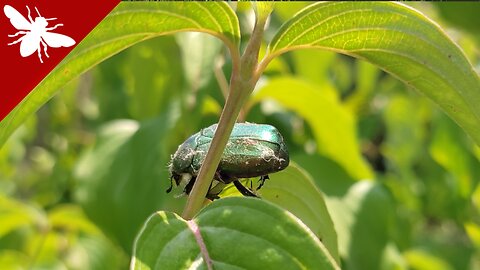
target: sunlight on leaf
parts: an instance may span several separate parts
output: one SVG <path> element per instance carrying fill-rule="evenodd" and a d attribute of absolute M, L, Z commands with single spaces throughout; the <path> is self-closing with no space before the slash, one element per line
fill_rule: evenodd
<path fill-rule="evenodd" d="M 157 212 L 148 219 L 139 233 L 135 242 L 134 253 L 130 269 L 173 269 L 206 267 L 201 255 L 207 251 L 215 269 L 231 269 L 232 267 L 246 269 L 339 269 L 323 245 L 301 221 L 284 210 L 264 201 L 253 198 L 226 198 L 215 201 L 202 210 L 193 221 L 199 229 L 201 239 L 205 245 L 205 250 L 201 253 L 197 241 L 185 220 L 175 214 L 166 212 Z M 226 244 L 233 245 L 235 249 L 225 248 Z"/>
<path fill-rule="evenodd" d="M 269 48 L 270 58 L 290 50 L 305 48 L 317 48 L 330 50 L 366 60 L 378 66 L 429 97 L 445 110 L 476 142 L 480 144 L 480 88 L 480 79 L 458 46 L 433 22 L 417 11 L 401 3 L 389 2 L 320 2 L 312 5 L 304 9 L 283 25 L 271 42 Z"/>
<path fill-rule="evenodd" d="M 289 166 L 285 170 L 275 173 L 269 175 L 269 180 L 265 181 L 264 186 L 256 192 L 260 198 L 269 202 L 273 203 L 290 212 L 303 221 L 308 227 L 324 244 L 336 261 L 340 262 L 338 251 L 337 237 L 333 223 L 329 213 L 327 209 L 323 194 L 316 186 L 314 181 L 310 175 L 298 165 L 291 161 Z M 233 196 L 243 197 L 232 183 L 226 187 L 220 195 L 221 198 Z M 256 185 L 257 179 L 250 179 L 242 181 L 243 186 Z"/>
<path fill-rule="evenodd" d="M 340 259 L 338 254 L 337 237 L 332 220 L 326 206 L 322 192 L 316 186 L 310 175 L 295 163 L 291 162 L 289 166 L 283 171 L 270 175 L 270 180 L 266 181 L 264 187 L 258 191 L 262 198 L 279 206 L 291 212 L 299 218 L 318 236 L 328 249 L 338 263 Z"/>
<path fill-rule="evenodd" d="M 272 99 L 287 108 L 295 112 L 304 118 L 311 127 L 315 136 L 317 142 L 318 152 L 333 159 L 340 164 L 354 177 L 358 179 L 372 178 L 372 173 L 370 168 L 362 158 L 356 136 L 356 128 L 355 120 L 351 112 L 340 104 L 333 90 L 328 88 L 318 89 L 312 85 L 302 81 L 292 78 L 282 78 L 270 81 L 257 92 L 253 95 L 252 102 L 255 103 L 264 100 Z M 292 90 L 296 92 L 292 96 Z"/>
<path fill-rule="evenodd" d="M 445 261 L 441 258 L 429 253 L 429 252 L 420 249 L 414 250 L 409 250 L 404 253 L 404 255 L 408 263 L 413 269 L 424 270 L 428 270 L 432 269 L 439 270 L 453 270 L 453 268 Z"/>
<path fill-rule="evenodd" d="M 269 15 L 273 10 L 275 5 L 274 1 L 263 1 L 265 2 L 260 1 L 256 1 L 251 3 L 258 19 L 265 20 L 267 19 Z"/>

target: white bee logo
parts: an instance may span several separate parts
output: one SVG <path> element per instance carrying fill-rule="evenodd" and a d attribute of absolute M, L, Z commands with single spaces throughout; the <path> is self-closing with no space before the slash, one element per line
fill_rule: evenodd
<path fill-rule="evenodd" d="M 43 63 L 41 52 L 41 46 L 42 44 L 45 56 L 48 57 L 47 50 L 48 46 L 55 48 L 64 47 L 69 47 L 74 45 L 75 41 L 68 36 L 56 33 L 47 32 L 55 29 L 64 24 L 57 24 L 52 27 L 47 27 L 49 20 L 55 20 L 58 18 L 45 18 L 41 16 L 37 8 L 35 6 L 38 16 L 34 21 L 31 16 L 29 7 L 27 6 L 29 21 L 20 13 L 14 8 L 8 5 L 4 5 L 4 14 L 9 18 L 12 25 L 19 31 L 12 35 L 7 35 L 10 37 L 22 36 L 16 40 L 7 45 L 13 45 L 21 42 L 20 47 L 20 53 L 23 58 L 31 55 L 36 51 L 37 51 L 40 62 Z"/>

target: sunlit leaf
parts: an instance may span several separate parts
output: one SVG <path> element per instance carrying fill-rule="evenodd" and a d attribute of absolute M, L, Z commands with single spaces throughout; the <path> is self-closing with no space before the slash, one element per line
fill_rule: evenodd
<path fill-rule="evenodd" d="M 465 229 L 470 239 L 474 245 L 477 249 L 477 251 L 480 247 L 480 226 L 472 222 L 468 222 L 464 224 Z"/>
<path fill-rule="evenodd" d="M 0 264 L 2 268 L 16 270 L 26 269 L 29 265 L 29 259 L 27 255 L 23 253 L 16 250 L 7 250 L 3 249 L 5 250 L 0 250 Z"/>
<path fill-rule="evenodd" d="M 305 223 L 322 241 L 335 259 L 339 262 L 339 259 L 336 233 L 329 213 L 326 206 L 322 193 L 315 185 L 310 175 L 292 162 L 288 168 L 283 171 L 270 175 L 271 179 L 266 181 L 264 186 L 259 192 L 260 196 L 264 199 L 277 205 L 293 213 Z"/>
<path fill-rule="evenodd" d="M 252 2 L 252 5 L 257 17 L 257 19 L 264 20 L 266 20 L 269 15 L 273 10 L 275 5 L 274 1 L 254 1 L 256 2 Z"/>
<path fill-rule="evenodd" d="M 204 32 L 216 36 L 225 42 L 233 50 L 239 42 L 240 36 L 238 20 L 233 11 L 226 2 L 212 2 L 208 3 L 190 2 L 179 3 L 167 2 L 156 3 L 150 2 L 138 2 L 132 3 L 125 2 L 118 5 L 80 44 L 5 118 L 0 123 L 0 145 L 2 145 L 8 137 L 21 123 L 54 95 L 66 83 L 107 58 L 141 41 L 158 36 L 179 32 L 189 31 Z"/>
<path fill-rule="evenodd" d="M 269 175 L 270 179 L 265 181 L 265 183 L 261 189 L 256 191 L 261 198 L 277 205 L 290 212 L 300 219 L 305 223 L 308 227 L 324 244 L 336 261 L 339 262 L 337 238 L 333 223 L 329 213 L 326 207 L 325 201 L 321 192 L 315 184 L 310 175 L 295 163 L 291 161 L 290 165 L 283 171 Z M 229 185 L 220 196 L 242 196 L 233 185 Z M 250 179 L 256 186 L 257 179 Z M 244 185 L 249 185 L 249 181 L 244 181 Z"/>
<path fill-rule="evenodd" d="M 320 2 L 312 5 L 304 9 L 293 18 L 284 24 L 270 43 L 269 52 L 271 57 L 293 49 L 308 48 L 318 48 L 335 51 L 366 60 L 378 66 L 429 97 L 445 110 L 479 145 L 480 142 L 480 79 L 462 52 L 446 35 L 438 26 L 419 12 L 400 3 L 392 2 Z"/>
<path fill-rule="evenodd" d="M 409 250 L 403 254 L 411 268 L 421 270 L 453 270 L 454 268 L 452 267 L 442 258 L 429 253 L 429 252 L 420 249 L 415 250 Z"/>
<path fill-rule="evenodd" d="M 215 269 L 339 269 L 322 244 L 302 222 L 284 210 L 264 201 L 252 198 L 225 198 L 214 202 L 202 210 L 193 220 L 188 223 L 177 215 L 166 212 L 157 212 L 149 218 L 136 239 L 131 269 L 159 269 L 206 268 L 204 260 L 207 253 Z M 201 250 L 198 243 L 202 243 L 205 247 Z M 236 247 L 231 249 L 225 246 Z M 198 228 L 198 233 L 194 228 Z"/>
<path fill-rule="evenodd" d="M 362 158 L 356 136 L 355 120 L 351 112 L 341 105 L 335 93 L 332 89 L 322 88 L 317 89 L 315 86 L 293 78 L 281 78 L 270 81 L 257 92 L 253 96 L 252 102 L 258 102 L 262 100 L 272 99 L 282 105 L 282 106 L 295 112 L 306 120 L 312 129 L 317 143 L 318 152 L 333 159 L 340 164 L 353 176 L 357 179 L 367 178 L 371 178 L 372 174 L 369 167 Z M 294 96 L 291 91 L 295 92 Z"/>
<path fill-rule="evenodd" d="M 75 232 L 80 232 L 82 233 L 95 235 L 101 234 L 101 232 L 95 225 L 90 222 L 81 210 L 81 208 L 75 205 L 61 205 L 48 212 L 48 216 L 49 222 L 52 227 L 60 228 L 63 230 L 67 230 Z"/>
<path fill-rule="evenodd" d="M 281 3 L 283 4 L 277 4 L 275 7 L 275 15 L 280 17 L 283 21 L 290 19 L 296 13 L 307 6 L 310 3 L 307 1 L 285 1 Z"/>
<path fill-rule="evenodd" d="M 13 231 L 22 228 L 27 227 L 42 226 L 46 225 L 46 220 L 42 212 L 28 205 L 22 203 L 0 194 L 0 219 L 1 223 L 0 228 L 0 238 Z"/>
<path fill-rule="evenodd" d="M 122 263 L 125 264 L 125 256 L 120 251 L 118 247 L 113 245 L 90 220 L 88 220 L 81 209 L 78 205 L 61 205 L 51 210 L 48 214 L 49 224 L 51 229 L 50 234 L 56 236 L 56 240 L 47 254 L 46 260 L 59 261 L 60 253 L 56 248 L 64 241 L 70 241 L 68 247 L 61 251 L 64 260 L 60 260 L 65 263 L 69 269 L 113 269 L 118 269 Z"/>
<path fill-rule="evenodd" d="M 301 76 L 301 77 L 319 85 L 322 85 L 329 81 L 328 71 L 331 66 L 337 58 L 337 54 L 327 51 L 315 50 L 311 49 L 309 50 L 296 50 L 291 52 L 292 56 L 295 66 L 296 75 Z"/>

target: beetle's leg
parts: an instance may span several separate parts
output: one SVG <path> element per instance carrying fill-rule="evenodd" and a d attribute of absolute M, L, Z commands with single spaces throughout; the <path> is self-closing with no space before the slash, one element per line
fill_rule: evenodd
<path fill-rule="evenodd" d="M 166 193 L 170 193 L 172 191 L 173 185 L 173 177 L 174 176 L 170 177 L 170 185 L 171 183 L 170 187 L 166 190 Z"/>
<path fill-rule="evenodd" d="M 257 195 L 256 195 L 250 190 L 244 186 L 237 180 L 236 179 L 233 183 L 237 189 L 241 194 L 245 196 L 258 197 Z"/>
<path fill-rule="evenodd" d="M 220 197 L 218 196 L 221 192 L 222 191 L 221 189 L 218 193 L 214 194 L 210 194 L 210 192 L 212 189 L 212 183 L 209 188 L 209 190 L 206 196 L 206 198 L 212 201 L 214 201 L 216 199 L 220 199 Z"/>
<path fill-rule="evenodd" d="M 184 192 L 188 195 L 191 191 L 195 182 L 196 178 L 197 177 L 192 177 L 185 187 L 184 190 Z"/>
<path fill-rule="evenodd" d="M 270 179 L 268 175 L 263 175 L 265 176 L 261 176 L 258 182 L 260 183 L 258 187 L 257 188 L 258 191 L 264 184 L 267 179 Z"/>
<path fill-rule="evenodd" d="M 219 198 L 218 194 L 210 194 L 210 192 L 212 188 L 213 180 L 210 184 L 210 185 L 207 192 L 206 198 L 212 201 L 216 199 L 220 199 Z"/>
<path fill-rule="evenodd" d="M 207 194 L 206 198 L 212 201 L 214 201 L 215 199 L 219 199 L 221 198 L 217 195 L 219 194 Z"/>

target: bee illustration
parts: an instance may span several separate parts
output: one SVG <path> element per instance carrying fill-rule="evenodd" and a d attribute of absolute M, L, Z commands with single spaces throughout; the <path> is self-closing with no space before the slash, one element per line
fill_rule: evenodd
<path fill-rule="evenodd" d="M 68 36 L 61 34 L 49 32 L 64 24 L 57 24 L 52 27 L 47 27 L 48 21 L 58 19 L 56 18 L 45 18 L 41 16 L 36 6 L 35 9 L 38 15 L 34 21 L 31 16 L 29 7 L 27 6 L 29 21 L 20 13 L 14 8 L 8 5 L 4 5 L 4 14 L 9 18 L 12 25 L 19 31 L 12 35 L 7 35 L 10 37 L 22 36 L 16 40 L 7 45 L 13 45 L 21 42 L 20 47 L 20 53 L 23 58 L 31 55 L 36 51 L 37 51 L 40 62 L 43 63 L 41 50 L 41 46 L 43 46 L 43 51 L 46 57 L 49 57 L 47 50 L 48 46 L 55 48 L 64 47 L 69 47 L 74 45 L 75 41 Z"/>

